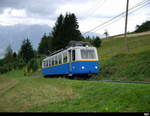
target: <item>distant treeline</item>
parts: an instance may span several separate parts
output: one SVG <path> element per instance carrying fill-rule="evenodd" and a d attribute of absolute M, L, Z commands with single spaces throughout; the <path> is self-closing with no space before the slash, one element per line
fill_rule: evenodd
<path fill-rule="evenodd" d="M 7 48 L 5 52 L 5 55 L 3 59 L 0 59 L 0 74 L 5 73 L 12 70 L 24 68 L 26 73 L 35 71 L 39 68 L 41 68 L 41 59 L 48 55 L 52 52 L 59 49 L 64 48 L 71 40 L 78 41 L 84 41 L 88 42 L 92 45 L 98 48 L 99 47 L 101 46 L 101 40 L 99 36 L 90 38 L 89 36 L 87 37 L 83 37 L 79 29 L 78 30 L 79 27 L 77 19 L 74 13 L 66 13 L 66 15 L 64 17 L 62 14 L 58 17 L 56 22 L 51 33 L 51 34 L 48 35 L 44 34 L 43 37 L 42 37 L 37 50 L 34 50 L 29 38 L 23 40 L 22 44 L 18 53 L 14 52 L 13 51 L 10 45 Z"/>
<path fill-rule="evenodd" d="M 140 32 L 150 31 L 150 21 L 147 21 L 141 24 L 142 25 L 137 25 L 136 28 L 135 32 L 137 33 Z"/>

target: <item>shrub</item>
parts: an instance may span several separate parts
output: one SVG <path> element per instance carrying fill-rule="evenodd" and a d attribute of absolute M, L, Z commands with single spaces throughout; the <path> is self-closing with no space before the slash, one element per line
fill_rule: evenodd
<path fill-rule="evenodd" d="M 0 74 L 3 74 L 8 72 L 9 71 L 9 67 L 7 65 L 3 65 L 5 66 L 0 67 Z"/>
<path fill-rule="evenodd" d="M 28 63 L 27 68 L 27 72 L 29 72 L 33 71 L 33 72 L 37 71 L 38 67 L 38 63 L 37 63 L 36 59 L 30 59 L 32 60 Z"/>

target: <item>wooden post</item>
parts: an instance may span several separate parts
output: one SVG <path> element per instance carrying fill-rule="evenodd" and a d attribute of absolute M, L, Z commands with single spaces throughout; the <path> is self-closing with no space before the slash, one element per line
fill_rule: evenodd
<path fill-rule="evenodd" d="M 126 35 L 127 35 L 127 28 L 128 16 L 128 10 L 129 4 L 129 0 L 127 0 L 126 8 L 126 12 L 125 25 L 125 32 L 124 36 L 125 40 L 125 44 L 127 51 L 128 52 L 129 52 L 129 48 Z"/>

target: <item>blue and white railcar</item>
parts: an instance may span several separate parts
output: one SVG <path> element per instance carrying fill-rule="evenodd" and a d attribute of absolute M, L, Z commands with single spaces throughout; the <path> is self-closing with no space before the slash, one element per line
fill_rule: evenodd
<path fill-rule="evenodd" d="M 50 56 L 46 58 L 42 61 L 42 70 L 43 76 L 50 76 L 54 75 L 56 76 L 61 75 L 70 76 L 81 75 L 79 76 L 91 74 L 96 74 L 100 72 L 99 67 L 100 65 L 98 60 L 97 49 L 94 47 L 76 46 L 74 47 L 70 47 L 57 53 Z"/>

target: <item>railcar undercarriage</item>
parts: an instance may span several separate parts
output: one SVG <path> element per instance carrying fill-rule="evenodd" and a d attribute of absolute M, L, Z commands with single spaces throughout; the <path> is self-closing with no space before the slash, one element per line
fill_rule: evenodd
<path fill-rule="evenodd" d="M 46 78 L 64 78 L 76 80 L 85 80 L 95 78 L 97 74 L 76 74 L 71 76 L 67 75 L 49 75 L 43 76 Z"/>

